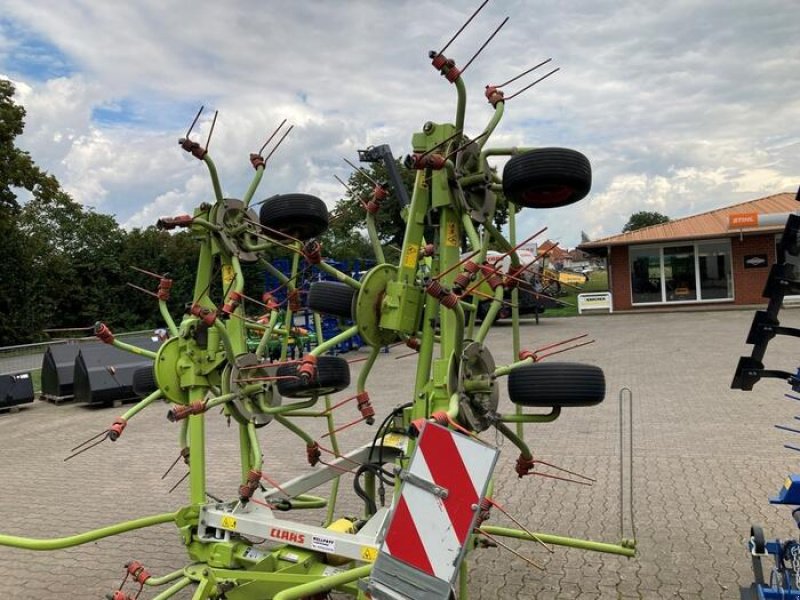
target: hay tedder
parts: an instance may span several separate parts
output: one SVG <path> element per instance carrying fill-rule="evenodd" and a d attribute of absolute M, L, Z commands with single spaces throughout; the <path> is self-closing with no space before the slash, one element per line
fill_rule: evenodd
<path fill-rule="evenodd" d="M 0 544 L 34 550 L 55 550 L 162 523 L 174 522 L 188 553 L 190 566 L 157 578 L 136 560 L 127 565 L 125 584 L 107 596 L 113 600 L 137 599 L 145 587 L 163 587 L 153 600 L 165 600 L 194 585 L 195 600 L 321 599 L 332 593 L 375 599 L 466 599 L 469 554 L 506 537 L 633 557 L 635 542 L 605 543 L 530 532 L 511 515 L 519 530 L 487 524 L 493 509 L 506 512 L 493 498 L 493 474 L 499 450 L 478 436 L 491 428 L 519 450 L 515 470 L 521 479 L 538 469 L 554 478 L 589 479 L 536 459 L 523 438 L 523 424 L 553 422 L 565 407 L 590 407 L 604 400 L 605 380 L 601 368 L 585 364 L 539 361 L 567 346 L 521 349 L 517 303 L 525 268 L 515 251 L 529 240 L 516 240 L 515 215 L 518 208 L 556 208 L 582 200 L 591 188 L 591 166 L 584 155 L 564 148 L 494 148 L 486 146 L 511 98 L 502 88 L 533 70 L 484 91 L 492 112 L 486 125 L 475 138 L 465 135 L 466 89 L 462 69 L 444 55 L 448 45 L 429 54 L 434 68 L 457 91 L 454 123 L 425 123 L 413 136 L 405 166 L 417 172 L 410 198 L 388 145 L 375 146 L 359 152 L 360 162 L 382 162 L 388 175 L 361 204 L 377 264 L 358 281 L 325 262 L 317 237 L 327 229 L 330 214 L 321 199 L 305 194 L 276 195 L 263 201 L 258 215 L 251 204 L 271 154 L 250 154 L 255 176 L 242 199 L 226 198 L 208 149 L 186 136 L 179 145 L 208 167 L 214 198 L 189 214 L 159 220 L 163 229 L 188 228 L 200 245 L 194 296 L 178 324 L 167 309 L 171 280 L 158 274 L 157 299 L 170 336 L 155 353 L 120 342 L 105 324 L 97 323 L 95 334 L 108 344 L 153 358 L 154 367 L 138 372 L 133 385 L 143 398 L 95 438 L 74 449 L 74 456 L 107 440 L 118 441 L 129 421 L 146 408 L 167 402 L 169 419 L 179 428 L 180 454 L 188 466 L 189 503 L 175 512 L 145 517 L 54 541 L 1 535 Z M 237 424 L 241 459 L 241 484 L 224 499 L 207 495 L 205 420 L 220 410 Z M 404 344 L 417 354 L 413 396 L 386 415 L 376 415 L 367 390 L 370 373 L 383 348 Z M 290 337 L 293 317 L 300 308 L 297 279 L 311 265 L 334 279 L 312 283 L 306 303 L 315 316 L 317 345 L 298 360 L 288 360 L 285 342 L 278 362 L 266 361 L 266 344 L 277 336 Z M 306 444 L 308 471 L 281 483 L 265 479 L 260 439 L 266 428 L 286 427 Z M 391 191 L 403 206 L 405 233 L 397 264 L 387 261 L 377 233 L 376 214 Z M 270 315 L 258 321 L 247 316 L 243 265 L 261 265 L 285 286 L 285 302 L 268 293 L 257 303 Z M 347 450 L 340 448 L 332 407 L 354 399 L 363 422 L 375 428 L 373 443 Z M 513 363 L 497 366 L 485 339 L 511 289 Z M 370 348 L 350 399 L 334 397 L 350 385 L 349 362 L 328 352 L 356 334 Z M 336 518 L 334 504 L 346 471 L 365 510 L 360 518 Z M 335 315 L 353 322 L 337 335 L 323 340 L 319 314 Z M 325 447 L 301 426 L 304 418 L 326 420 L 329 440 Z M 264 253 L 290 253 L 293 270 L 287 277 L 264 259 Z M 319 526 L 291 519 L 295 511 L 328 508 Z M 500 384 L 507 376 L 509 397 L 516 409 L 509 414 L 499 413 Z M 510 230 L 507 238 L 495 224 L 495 213 L 507 208 Z M 497 249 L 510 259 L 508 268 L 487 260 L 489 249 Z M 247 331 L 258 330 L 262 343 L 251 353 L 246 346 Z M 490 161 L 507 157 L 501 178 Z M 331 489 L 325 498 L 311 494 L 322 486 Z M 478 321 L 478 304 L 491 303 Z M 251 538 L 268 540 L 257 548 Z M 574 347 L 586 341 L 567 340 Z"/>

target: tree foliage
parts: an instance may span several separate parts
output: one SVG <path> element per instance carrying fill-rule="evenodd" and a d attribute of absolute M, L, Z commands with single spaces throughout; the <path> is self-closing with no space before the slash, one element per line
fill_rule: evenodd
<path fill-rule="evenodd" d="M 112 326 L 121 330 L 153 326 L 161 322 L 153 299 L 128 287 L 127 281 L 152 290 L 156 288 L 155 281 L 134 271 L 128 266 L 137 266 L 161 274 L 168 272 L 174 280 L 172 309 L 174 314 L 181 310 L 180 303 L 191 297 L 195 273 L 196 245 L 189 233 L 170 234 L 151 228 L 129 232 L 122 230 L 112 216 L 97 213 L 74 201 L 60 186 L 56 179 L 39 168 L 28 153 L 16 147 L 16 138 L 23 132 L 25 111 L 13 101 L 14 88 L 10 81 L 0 80 L 0 254 L 3 258 L 0 281 L 0 347 L 46 339 L 46 329 L 89 327 L 98 319 L 108 320 Z M 29 200 L 21 205 L 17 195 L 23 190 L 29 191 Z"/>
<path fill-rule="evenodd" d="M 657 212 L 645 211 L 639 211 L 631 215 L 628 221 L 623 228 L 623 233 L 637 230 L 648 226 L 666 223 L 670 221 L 669 217 L 666 216 Z"/>

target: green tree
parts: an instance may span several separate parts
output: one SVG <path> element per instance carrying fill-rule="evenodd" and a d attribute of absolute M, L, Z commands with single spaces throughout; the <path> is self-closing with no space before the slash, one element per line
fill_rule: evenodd
<path fill-rule="evenodd" d="M 624 226 L 622 231 L 623 233 L 637 230 L 648 226 L 666 223 L 670 221 L 670 218 L 657 212 L 645 211 L 639 211 L 631 215 L 628 221 Z"/>
<path fill-rule="evenodd" d="M 17 147 L 16 139 L 24 130 L 25 109 L 14 102 L 15 88 L 10 81 L 0 79 L 0 254 L 3 258 L 3 267 L 0 271 L 0 313 L 5 316 L 0 321 L 0 345 L 16 344 L 35 340 L 42 335 L 42 329 L 47 322 L 52 300 L 61 290 L 56 289 L 40 270 L 54 269 L 55 265 L 47 263 L 39 253 L 38 240 L 31 238 L 21 227 L 22 213 L 17 195 L 25 189 L 33 200 L 46 202 L 63 193 L 56 179 L 39 168 L 28 153 Z"/>

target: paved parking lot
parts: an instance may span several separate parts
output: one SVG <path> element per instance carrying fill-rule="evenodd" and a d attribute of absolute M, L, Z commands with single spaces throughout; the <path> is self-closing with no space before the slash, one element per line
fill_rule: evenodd
<path fill-rule="evenodd" d="M 597 478 L 597 485 L 587 487 L 535 477 L 518 480 L 512 468 L 518 452 L 506 442 L 496 473 L 496 500 L 533 530 L 611 542 L 619 541 L 618 393 L 629 386 L 634 396 L 634 498 L 639 557 L 632 559 L 561 548 L 550 554 L 533 544 L 508 543 L 546 566 L 540 573 L 501 547 L 475 552 L 468 583 L 474 599 L 613 598 L 671 598 L 736 599 L 751 584 L 750 562 L 743 545 L 752 521 L 761 522 L 769 535 L 795 535 L 787 507 L 770 507 L 766 498 L 776 493 L 787 473 L 797 468 L 797 457 L 781 446 L 792 435 L 772 428 L 775 423 L 791 423 L 800 406 L 784 397 L 784 383 L 764 380 L 751 394 L 728 390 L 738 355 L 750 352 L 744 341 L 753 314 L 749 310 L 673 314 L 603 315 L 525 323 L 522 329 L 523 345 L 531 348 L 586 332 L 597 342 L 558 358 L 596 364 L 605 370 L 608 389 L 606 402 L 598 407 L 566 410 L 555 423 L 528 426 L 526 438 L 539 458 Z M 178 472 L 162 481 L 160 476 L 177 454 L 177 427 L 165 420 L 166 406 L 157 405 L 132 420 L 122 439 L 64 464 L 69 448 L 109 425 L 120 409 L 94 409 L 78 405 L 38 402 L 16 414 L 0 414 L 0 533 L 55 538 L 138 516 L 174 510 L 184 501 L 185 486 L 168 495 Z M 54 597 L 72 599 L 99 598 L 118 587 L 125 562 L 136 557 L 158 575 L 185 565 L 185 555 L 172 525 L 165 525 L 49 554 L 0 547 L 0 598 L 8 600 Z M 209 492 L 232 497 L 238 482 L 238 435 L 220 418 L 208 419 Z M 408 398 L 413 382 L 414 359 L 395 359 L 404 352 L 398 349 L 380 357 L 369 388 L 379 416 Z M 269 477 L 282 479 L 306 469 L 304 444 L 274 423 L 259 431 Z M 794 370 L 800 342 L 780 338 L 771 344 L 766 365 Z M 510 327 L 499 325 L 492 332 L 488 343 L 499 365 L 510 360 Z M 368 441 L 374 430 L 361 425 L 345 434 L 347 448 Z M 782 324 L 800 326 L 800 310 L 783 311 Z M 355 496 L 348 493 L 342 510 L 356 512 Z M 513 526 L 502 514 L 495 512 L 491 524 Z M 504 389 L 503 407 L 511 411 Z M 316 513 L 306 515 L 313 521 L 322 518 Z M 143 600 L 156 594 L 146 589 Z"/>

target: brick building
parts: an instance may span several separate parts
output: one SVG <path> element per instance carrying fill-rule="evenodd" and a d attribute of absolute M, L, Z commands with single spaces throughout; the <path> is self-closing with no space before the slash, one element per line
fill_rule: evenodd
<path fill-rule="evenodd" d="M 795 212 L 800 208 L 794 193 L 782 193 L 691 216 L 582 244 L 577 248 L 592 254 L 606 257 L 609 275 L 609 288 L 612 293 L 614 311 L 662 306 L 702 304 L 763 304 L 762 292 L 771 266 L 776 261 L 776 243 L 783 229 L 782 223 L 761 227 L 745 223 L 741 227 L 731 228 L 731 215 L 769 214 Z M 748 222 L 758 219 L 743 219 Z"/>

